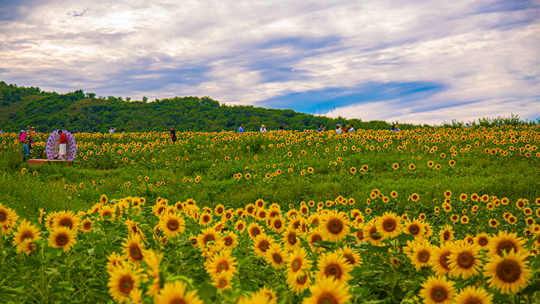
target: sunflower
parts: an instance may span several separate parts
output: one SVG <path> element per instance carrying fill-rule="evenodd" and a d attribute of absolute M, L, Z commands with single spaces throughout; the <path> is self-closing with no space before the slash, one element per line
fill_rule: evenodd
<path fill-rule="evenodd" d="M 357 266 L 363 263 L 361 258 L 358 252 L 353 251 L 352 247 L 346 246 L 338 250 L 338 253 L 342 255 L 350 265 L 355 266 Z M 313 245 L 311 249 L 314 249 Z M 325 248 L 320 248 L 323 249 Z"/>
<path fill-rule="evenodd" d="M 271 238 L 265 234 L 260 234 L 255 238 L 254 242 L 253 247 L 254 252 L 259 256 L 264 258 L 265 255 L 267 251 L 274 242 L 272 238 Z"/>
<path fill-rule="evenodd" d="M 429 266 L 431 262 L 433 254 L 433 246 L 427 241 L 422 239 L 417 241 L 412 242 L 409 247 L 410 251 L 408 254 L 412 264 L 415 266 L 416 270 L 420 270 L 422 267 Z"/>
<path fill-rule="evenodd" d="M 420 295 L 423 299 L 425 304 L 447 304 L 452 303 L 455 294 L 454 283 L 447 280 L 443 277 L 430 276 L 422 285 L 422 290 L 420 291 Z"/>
<path fill-rule="evenodd" d="M 288 274 L 297 274 L 300 270 L 305 270 L 309 271 L 311 268 L 311 261 L 307 259 L 307 255 L 305 249 L 302 247 L 298 247 L 288 254 L 286 265 L 287 265 L 287 270 Z"/>
<path fill-rule="evenodd" d="M 367 239 L 367 240 L 371 245 L 378 246 L 382 246 L 383 244 L 382 242 L 384 239 L 380 232 L 378 231 L 376 222 L 373 218 L 372 220 L 364 225 L 363 230 L 362 236 Z M 358 231 L 356 235 L 356 236 L 359 241 L 358 235 Z"/>
<path fill-rule="evenodd" d="M 404 230 L 405 233 L 413 235 L 415 238 L 419 237 L 419 238 L 423 237 L 424 233 L 424 226 L 421 222 L 416 219 L 414 219 L 406 224 Z"/>
<path fill-rule="evenodd" d="M 268 250 L 266 252 L 265 258 L 267 262 L 276 268 L 280 268 L 284 266 L 286 261 L 286 259 L 285 252 L 279 244 L 272 244 Z"/>
<path fill-rule="evenodd" d="M 199 247 L 201 250 L 203 249 L 212 242 L 217 242 L 219 238 L 219 233 L 215 231 L 212 227 L 205 229 L 201 231 L 197 238 L 197 243 Z"/>
<path fill-rule="evenodd" d="M 160 218 L 159 225 L 161 231 L 169 238 L 176 237 L 179 233 L 183 233 L 185 230 L 185 221 L 183 217 L 179 215 L 175 214 L 166 214 Z"/>
<path fill-rule="evenodd" d="M 71 230 L 77 230 L 78 228 L 79 217 L 75 216 L 75 214 L 71 211 L 59 211 L 61 212 L 57 212 L 56 217 L 55 215 L 53 227 L 66 227 Z"/>
<path fill-rule="evenodd" d="M 87 218 L 81 222 L 80 229 L 85 233 L 91 232 L 93 227 L 93 221 L 88 218 Z"/>
<path fill-rule="evenodd" d="M 298 294 L 299 294 L 309 287 L 309 286 L 311 282 L 308 271 L 303 270 L 296 273 L 288 273 L 286 281 L 290 289 L 294 291 Z"/>
<path fill-rule="evenodd" d="M 220 241 L 226 249 L 227 248 L 232 249 L 237 247 L 238 245 L 237 236 L 236 234 L 231 232 L 231 233 L 228 234 L 222 237 Z"/>
<path fill-rule="evenodd" d="M 460 277 L 466 279 L 480 273 L 480 269 L 482 265 L 482 262 L 479 255 L 479 247 L 475 245 L 471 245 L 464 241 L 456 242 L 451 248 L 451 253 L 448 257 L 448 262 L 450 267 L 450 271 L 449 273 L 451 277 Z"/>
<path fill-rule="evenodd" d="M 487 249 L 490 242 L 490 237 L 485 233 L 480 233 L 475 236 L 475 243 L 482 249 Z"/>
<path fill-rule="evenodd" d="M 519 252 L 523 250 L 523 246 L 525 242 L 523 239 L 517 236 L 517 233 L 510 233 L 503 231 L 499 231 L 498 234 L 490 239 L 489 250 L 491 254 L 501 255 L 505 251 L 509 251 L 513 250 L 519 253 Z"/>
<path fill-rule="evenodd" d="M 341 283 L 346 283 L 351 277 L 350 272 L 353 267 L 339 252 L 333 252 L 322 255 L 318 261 L 318 265 L 317 266 L 319 270 L 317 276 L 319 278 L 332 278 L 337 281 Z"/>
<path fill-rule="evenodd" d="M 440 243 L 440 244 L 444 244 L 446 242 L 450 241 L 454 239 L 454 232 L 452 226 L 446 225 L 439 231 Z"/>
<path fill-rule="evenodd" d="M 128 236 L 128 237 L 123 244 L 122 244 L 124 248 L 123 249 L 125 255 L 129 260 L 133 262 L 138 263 L 144 259 L 144 252 L 145 254 L 144 246 L 139 236 L 134 234 Z"/>
<path fill-rule="evenodd" d="M 319 246 L 319 243 L 323 241 L 323 236 L 319 229 L 315 229 L 311 230 L 309 235 L 308 238 L 307 238 L 311 248 L 313 250 L 317 248 L 318 249 L 323 249 L 323 248 Z"/>
<path fill-rule="evenodd" d="M 283 219 L 279 216 L 278 216 L 271 219 L 270 224 L 271 229 L 276 232 L 279 233 L 280 233 L 285 229 Z"/>
<path fill-rule="evenodd" d="M 434 247 L 432 258 L 430 259 L 430 263 L 433 269 L 437 275 L 442 276 L 446 275 L 450 270 L 449 260 L 448 259 L 452 252 L 451 247 L 452 249 L 451 245 L 448 241 L 448 243 L 442 244 L 440 248 L 438 247 Z"/>
<path fill-rule="evenodd" d="M 48 240 L 49 246 L 56 248 L 63 248 L 63 251 L 66 252 L 70 250 L 76 242 L 76 235 L 74 231 L 66 227 L 58 227 L 51 232 Z"/>
<path fill-rule="evenodd" d="M 123 267 L 126 262 L 126 261 L 125 257 L 120 254 L 113 252 L 107 258 L 107 262 L 106 267 L 108 272 L 111 273 L 113 272 L 115 268 L 119 268 Z"/>
<path fill-rule="evenodd" d="M 263 230 L 259 224 L 254 222 L 249 225 L 247 230 L 251 239 L 254 239 L 259 235 L 263 233 Z"/>
<path fill-rule="evenodd" d="M 318 304 L 322 303 L 343 304 L 348 302 L 351 297 L 349 293 L 349 289 L 348 285 L 336 281 L 330 278 L 321 278 L 315 284 L 310 287 L 311 296 L 304 299 L 303 304 Z"/>
<path fill-rule="evenodd" d="M 242 232 L 244 231 L 246 226 L 245 227 L 245 222 L 244 222 L 240 220 L 235 223 L 235 230 L 239 231 L 237 232 Z"/>
<path fill-rule="evenodd" d="M 129 296 L 138 286 L 140 279 L 138 274 L 129 266 L 125 264 L 125 266 L 116 268 L 110 273 L 110 277 L 107 285 L 109 288 L 109 293 L 116 301 L 121 302 L 129 302 Z"/>
<path fill-rule="evenodd" d="M 391 212 L 385 212 L 377 221 L 377 230 L 381 233 L 384 238 L 392 238 L 398 236 L 401 232 L 401 218 L 395 214 Z"/>
<path fill-rule="evenodd" d="M 204 213 L 200 216 L 199 220 L 199 224 L 203 226 L 205 226 L 209 225 L 212 221 L 212 215 L 209 213 Z"/>
<path fill-rule="evenodd" d="M 330 241 L 339 241 L 346 237 L 349 231 L 349 228 L 347 220 L 343 214 L 335 212 L 331 212 L 322 219 L 322 224 L 321 226 L 322 232 L 326 239 Z"/>
<path fill-rule="evenodd" d="M 231 280 L 232 282 L 233 274 L 229 272 L 223 272 L 213 278 L 212 282 L 215 287 L 219 290 L 221 290 L 232 289 Z"/>
<path fill-rule="evenodd" d="M 513 251 L 509 252 L 503 252 L 502 256 L 498 255 L 490 255 L 487 263 L 484 268 L 484 274 L 488 279 L 489 286 L 504 294 L 515 294 L 527 286 L 531 275 L 531 271 L 528 267 L 528 253 L 523 250 L 520 252 Z"/>
<path fill-rule="evenodd" d="M 458 293 L 455 298 L 455 304 L 492 304 L 492 295 L 488 293 L 485 289 L 472 286 L 467 286 Z"/>
<path fill-rule="evenodd" d="M 17 253 L 21 253 L 22 252 L 27 255 L 29 255 L 37 249 L 37 246 L 35 242 L 34 244 L 34 241 L 30 239 L 27 239 L 25 240 L 17 246 Z"/>
<path fill-rule="evenodd" d="M 299 246 L 300 242 L 296 230 L 291 227 L 289 227 L 283 234 L 283 242 L 285 245 L 287 249 L 291 249 L 297 246 Z"/>
<path fill-rule="evenodd" d="M 17 230 L 14 234 L 13 240 L 13 244 L 14 246 L 18 246 L 20 245 L 27 240 L 32 241 L 37 241 L 41 239 L 40 232 L 39 228 L 38 228 L 25 219 L 23 219 L 21 223 L 18 226 Z"/>
<path fill-rule="evenodd" d="M 212 278 L 215 278 L 219 275 L 224 272 L 228 272 L 232 274 L 236 273 L 236 264 L 235 258 L 231 256 L 230 250 L 222 250 L 213 255 L 211 259 L 209 259 L 205 265 L 207 271 Z"/>
<path fill-rule="evenodd" d="M 99 212 L 103 220 L 107 219 L 112 221 L 113 220 L 114 220 L 116 216 L 115 207 L 117 205 L 112 206 L 106 205 L 102 207 Z"/>

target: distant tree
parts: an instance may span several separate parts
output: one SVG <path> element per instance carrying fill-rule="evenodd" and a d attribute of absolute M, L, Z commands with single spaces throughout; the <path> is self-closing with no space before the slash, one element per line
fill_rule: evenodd
<path fill-rule="evenodd" d="M 97 96 L 95 95 L 97 94 L 93 93 L 90 92 L 86 94 L 88 98 L 93 99 Z"/>
<path fill-rule="evenodd" d="M 145 96 L 143 96 L 142 100 L 145 104 L 146 103 L 148 102 L 148 98 Z"/>

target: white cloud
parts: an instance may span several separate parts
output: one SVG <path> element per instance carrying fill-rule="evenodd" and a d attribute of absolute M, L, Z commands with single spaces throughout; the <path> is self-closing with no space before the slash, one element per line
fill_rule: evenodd
<path fill-rule="evenodd" d="M 344 1 L 226 1 L 214 2 L 196 1 L 80 1 L 69 3 L 55 0 L 22 7 L 18 18 L 0 23 L 0 79 L 23 85 L 39 86 L 45 89 L 63 91 L 81 88 L 103 95 L 115 95 L 158 98 L 182 95 L 210 96 L 221 101 L 238 104 L 249 104 L 286 93 L 340 87 L 357 87 L 369 82 L 437 82 L 446 86 L 446 90 L 427 99 L 406 102 L 400 99 L 362 104 L 333 110 L 329 115 L 375 119 L 440 122 L 445 120 L 518 113 L 526 119 L 539 116 L 540 74 L 540 60 L 537 54 L 540 44 L 540 9 L 532 5 L 527 9 L 476 12 L 483 6 L 493 5 L 493 1 L 374 1 L 366 2 Z M 171 76 L 163 78 L 163 69 L 201 66 L 203 75 L 198 82 L 186 82 Z M 272 69 L 254 68 L 258 63 L 267 61 L 269 66 L 282 64 L 305 76 L 264 81 Z M 291 37 L 328 40 L 333 43 L 313 49 L 303 42 L 280 43 L 261 48 L 267 42 Z M 431 111 L 418 112 L 423 109 L 473 101 L 477 103 Z M 139 85 L 152 80 L 153 86 Z"/>

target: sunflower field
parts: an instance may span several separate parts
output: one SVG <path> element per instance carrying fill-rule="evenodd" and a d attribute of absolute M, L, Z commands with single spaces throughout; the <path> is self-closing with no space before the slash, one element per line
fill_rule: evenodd
<path fill-rule="evenodd" d="M 271 131 L 267 133 L 203 132 L 177 132 L 178 140 L 173 143 L 166 132 L 105 134 L 99 133 L 76 133 L 77 155 L 73 163 L 50 163 L 35 167 L 23 162 L 16 132 L 0 134 L 0 303 L 328 303 L 417 303 L 436 304 L 540 303 L 540 158 L 538 125 L 461 128 L 421 128 L 396 132 L 384 130 L 359 130 L 354 133 L 337 135 L 332 131 Z M 31 152 L 33 158 L 44 158 L 47 134 L 37 133 Z"/>

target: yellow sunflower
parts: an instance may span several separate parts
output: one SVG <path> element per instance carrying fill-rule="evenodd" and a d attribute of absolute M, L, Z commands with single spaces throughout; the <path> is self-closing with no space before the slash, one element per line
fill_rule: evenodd
<path fill-rule="evenodd" d="M 446 225 L 440 230 L 439 234 L 440 238 L 440 244 L 444 244 L 446 242 L 450 241 L 454 239 L 454 232 L 452 226 Z"/>
<path fill-rule="evenodd" d="M 63 251 L 66 252 L 70 250 L 76 242 L 76 235 L 74 231 L 66 227 L 58 227 L 51 231 L 48 240 L 49 246 L 56 248 L 63 248 Z"/>
<path fill-rule="evenodd" d="M 294 291 L 298 294 L 299 294 L 309 287 L 309 286 L 311 282 L 308 271 L 303 270 L 296 273 L 288 273 L 287 278 L 287 283 L 290 289 Z"/>
<path fill-rule="evenodd" d="M 455 304 L 492 304 L 492 295 L 488 293 L 485 289 L 477 287 L 471 286 L 467 286 L 457 294 L 455 300 Z"/>
<path fill-rule="evenodd" d="M 505 252 L 511 251 L 513 250 L 519 253 L 519 252 L 523 250 L 523 246 L 525 242 L 523 239 L 517 236 L 517 233 L 509 233 L 505 231 L 499 231 L 497 235 L 492 237 L 490 240 L 489 248 L 490 254 L 497 255 L 501 255 Z"/>
<path fill-rule="evenodd" d="M 431 261 L 433 254 L 433 247 L 428 241 L 424 240 L 419 240 L 411 243 L 410 250 L 408 254 L 412 264 L 415 266 L 416 270 L 420 270 L 421 268 L 426 266 L 430 266 Z"/>
<path fill-rule="evenodd" d="M 433 269 L 437 275 L 442 276 L 446 275 L 450 271 L 449 258 L 450 254 L 452 253 L 451 248 L 451 243 L 447 242 L 447 243 L 441 245 L 441 247 L 434 247 L 432 258 L 430 259 L 430 263 Z"/>
<path fill-rule="evenodd" d="M 223 290 L 232 289 L 231 281 L 232 281 L 233 276 L 234 275 L 229 272 L 223 272 L 213 278 L 212 282 L 215 287 L 219 290 Z"/>
<path fill-rule="evenodd" d="M 346 237 L 349 232 L 349 228 L 347 219 L 345 217 L 342 213 L 333 212 L 329 212 L 322 220 L 321 231 L 327 240 L 332 241 L 339 241 Z"/>
<path fill-rule="evenodd" d="M 383 245 L 382 241 L 384 240 L 383 237 L 377 228 L 377 224 L 375 220 L 371 220 L 370 222 L 366 223 L 363 227 L 363 231 L 362 236 L 372 245 L 377 246 L 381 246 Z M 357 232 L 356 236 L 359 237 Z"/>
<path fill-rule="evenodd" d="M 341 283 L 346 283 L 351 278 L 350 271 L 352 270 L 353 266 L 347 262 L 347 261 L 342 255 L 337 252 L 333 252 L 322 255 L 319 259 L 317 265 L 319 270 L 317 276 L 319 281 L 322 278 L 332 278 L 337 281 Z"/>
<path fill-rule="evenodd" d="M 455 243 L 451 248 L 451 253 L 448 259 L 450 270 L 449 274 L 453 277 L 460 277 L 466 279 L 480 273 L 480 269 L 482 265 L 482 262 L 479 255 L 479 247 L 476 245 L 472 245 L 464 241 L 460 241 Z"/>
<path fill-rule="evenodd" d="M 482 249 L 486 248 L 487 250 L 490 241 L 490 237 L 485 233 L 480 233 L 475 236 L 475 243 Z"/>
<path fill-rule="evenodd" d="M 129 295 L 138 287 L 140 280 L 139 275 L 129 266 L 125 265 L 125 266 L 116 268 L 110 273 L 110 277 L 107 285 L 109 288 L 109 293 L 117 302 L 124 303 L 129 303 Z"/>
<path fill-rule="evenodd" d="M 488 279 L 489 286 L 504 294 L 515 294 L 527 286 L 531 275 L 531 271 L 528 267 L 528 253 L 524 250 L 517 252 L 513 251 L 509 252 L 502 252 L 502 256 L 496 254 L 490 255 L 487 263 L 484 267 L 484 274 Z"/>
<path fill-rule="evenodd" d="M 392 238 L 398 236 L 401 232 L 401 218 L 392 212 L 385 212 L 377 221 L 377 230 L 382 234 L 383 238 Z"/>
<path fill-rule="evenodd" d="M 254 242 L 253 247 L 254 252 L 259 256 L 264 258 L 267 251 L 274 242 L 272 238 L 271 238 L 265 234 L 260 234 L 255 238 Z"/>
<path fill-rule="evenodd" d="M 251 223 L 248 227 L 248 232 L 251 239 L 255 239 L 259 234 L 264 233 L 264 231 L 258 223 Z"/>
<path fill-rule="evenodd" d="M 231 256 L 231 252 L 228 250 L 222 250 L 213 255 L 208 261 L 205 265 L 207 271 L 212 278 L 218 277 L 221 273 L 225 272 L 229 272 L 232 274 L 236 273 L 236 264 L 235 258 Z"/>
<path fill-rule="evenodd" d="M 345 258 L 348 263 L 354 267 L 359 265 L 362 264 L 362 260 L 358 252 L 353 251 L 352 247 L 346 246 L 345 247 L 341 249 L 340 248 L 338 252 Z"/>
<path fill-rule="evenodd" d="M 419 238 L 423 237 L 424 233 L 424 226 L 421 222 L 416 219 L 413 220 L 408 222 L 405 226 L 404 231 L 405 233 L 413 235 L 415 238 Z"/>
<path fill-rule="evenodd" d="M 238 243 L 236 234 L 231 232 L 232 233 L 230 233 L 226 235 L 221 238 L 220 243 L 226 248 L 232 249 L 237 247 Z"/>
<path fill-rule="evenodd" d="M 83 233 L 87 233 L 92 231 L 93 225 L 93 221 L 91 219 L 87 218 L 81 222 L 80 228 Z"/>
<path fill-rule="evenodd" d="M 128 236 L 128 237 L 122 245 L 123 245 L 123 251 L 126 257 L 131 261 L 135 263 L 137 263 L 141 262 L 144 258 L 144 245 L 138 235 L 133 234 Z"/>
<path fill-rule="evenodd" d="M 205 248 L 209 243 L 216 242 L 219 238 L 219 233 L 218 233 L 211 227 L 205 229 L 201 231 L 197 238 L 197 245 L 201 250 Z"/>
<path fill-rule="evenodd" d="M 25 219 L 23 219 L 21 223 L 18 225 L 17 230 L 14 234 L 13 241 L 13 246 L 17 246 L 21 244 L 25 241 L 27 240 L 32 241 L 36 241 L 41 239 L 40 232 L 39 228 L 38 228 Z"/>
<path fill-rule="evenodd" d="M 420 295 L 424 301 L 425 304 L 446 304 L 453 303 L 453 299 L 455 295 L 454 283 L 445 279 L 447 278 L 441 277 L 431 276 L 422 284 L 422 288 L 420 292 Z"/>
<path fill-rule="evenodd" d="M 349 293 L 349 288 L 347 284 L 340 283 L 330 278 L 321 278 L 315 284 L 310 287 L 311 296 L 303 300 L 303 304 L 318 304 L 322 303 L 343 304 L 348 302 L 351 297 Z"/>
<path fill-rule="evenodd" d="M 166 214 L 160 218 L 159 225 L 161 231 L 169 238 L 175 237 L 179 234 L 185 232 L 185 222 L 184 218 L 180 215 L 174 214 Z"/>
<path fill-rule="evenodd" d="M 296 231 L 296 230 L 291 227 L 289 227 L 283 234 L 283 244 L 284 242 L 286 248 L 289 249 L 299 246 L 300 242 L 300 240 Z"/>
<path fill-rule="evenodd" d="M 278 244 L 272 244 L 268 250 L 267 251 L 265 257 L 266 261 L 276 268 L 280 268 L 284 266 L 286 261 L 286 256 L 285 252 L 282 247 Z"/>
<path fill-rule="evenodd" d="M 59 211 L 61 212 L 57 212 L 54 221 L 53 227 L 61 227 L 59 226 L 65 227 L 71 230 L 76 230 L 78 229 L 79 217 L 75 216 L 75 214 L 71 211 Z"/>
<path fill-rule="evenodd" d="M 308 272 L 311 268 L 311 261 L 307 257 L 306 250 L 302 247 L 298 247 L 288 254 L 286 265 L 287 265 L 287 271 L 290 275 L 290 273 L 295 274 L 302 270 L 307 270 Z"/>

